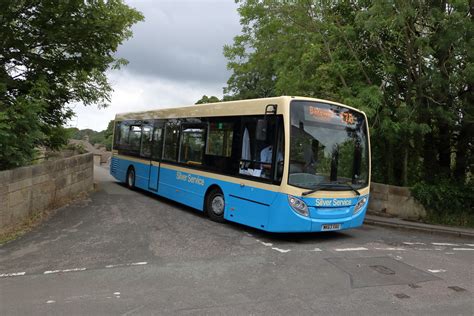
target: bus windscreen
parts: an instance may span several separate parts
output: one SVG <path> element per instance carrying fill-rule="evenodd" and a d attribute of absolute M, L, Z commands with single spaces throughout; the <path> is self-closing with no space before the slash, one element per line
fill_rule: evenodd
<path fill-rule="evenodd" d="M 291 135 L 290 153 L 289 184 L 301 188 L 314 189 L 324 184 L 325 190 L 350 190 L 354 188 L 359 189 L 368 186 L 369 170 L 369 153 L 366 121 L 364 116 L 360 113 L 347 108 L 335 105 L 310 101 L 293 101 L 290 106 Z"/>

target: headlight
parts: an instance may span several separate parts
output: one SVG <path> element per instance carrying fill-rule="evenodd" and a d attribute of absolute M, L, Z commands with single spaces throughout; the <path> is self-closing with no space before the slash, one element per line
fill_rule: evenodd
<path fill-rule="evenodd" d="M 288 200 L 289 204 L 294 211 L 300 215 L 308 217 L 309 215 L 309 211 L 307 206 L 305 202 L 302 200 L 290 195 L 288 195 Z"/>
<path fill-rule="evenodd" d="M 367 201 L 368 200 L 366 196 L 364 197 L 358 201 L 354 209 L 354 214 L 358 213 L 365 205 Z"/>

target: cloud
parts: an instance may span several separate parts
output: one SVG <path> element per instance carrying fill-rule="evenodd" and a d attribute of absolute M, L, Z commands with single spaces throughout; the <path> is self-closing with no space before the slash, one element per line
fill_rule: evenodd
<path fill-rule="evenodd" d="M 114 119 L 115 115 L 119 113 L 191 105 L 201 98 L 203 94 L 219 96 L 222 91 L 221 87 L 212 83 L 182 82 L 178 83 L 175 81 L 159 78 L 155 78 L 147 76 L 131 74 L 128 70 L 111 72 L 107 75 L 114 88 L 112 96 L 111 105 L 104 109 L 100 109 L 94 106 L 85 106 L 81 104 L 71 105 L 77 116 L 72 119 L 68 126 L 83 129 L 87 128 L 99 131 L 105 129 L 109 121 Z"/>
<path fill-rule="evenodd" d="M 193 104 L 205 94 L 222 97 L 222 90 L 230 74 L 226 67 L 226 60 L 222 53 L 224 45 L 232 43 L 233 37 L 240 33 L 239 18 L 236 5 L 233 0 L 178 0 L 174 1 L 152 0 L 127 0 L 127 4 L 141 11 L 146 20 L 133 26 L 133 37 L 119 47 L 116 56 L 127 59 L 130 63 L 120 71 L 109 71 L 108 77 L 113 89 L 111 105 L 103 110 L 93 106 L 86 107 L 81 104 L 72 105 L 77 116 L 68 124 L 81 129 L 90 128 L 99 131 L 105 129 L 109 121 L 113 119 L 116 113 L 145 110 Z"/>
<path fill-rule="evenodd" d="M 129 1 L 130 5 L 141 11 L 145 16 L 145 21 L 137 24 L 133 28 L 134 36 L 119 49 L 117 55 L 130 61 L 128 68 L 131 72 L 149 76 L 184 81 L 215 82 L 225 82 L 229 76 L 226 66 L 226 61 L 222 54 L 224 44 L 231 44 L 233 37 L 240 32 L 240 27 L 235 3 L 231 0 L 199 1 L 184 1 Z"/>

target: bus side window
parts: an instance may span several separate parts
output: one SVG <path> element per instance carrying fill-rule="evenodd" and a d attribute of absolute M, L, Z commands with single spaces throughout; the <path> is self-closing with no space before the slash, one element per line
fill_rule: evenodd
<path fill-rule="evenodd" d="M 179 134 L 180 124 L 179 120 L 173 119 L 167 122 L 165 127 L 164 148 L 163 155 L 163 159 L 166 160 L 176 162 L 177 160 L 178 154 Z"/>
<path fill-rule="evenodd" d="M 119 126 L 118 127 L 118 133 L 117 143 L 118 147 L 123 146 L 123 145 L 128 146 L 128 139 L 129 137 L 130 125 L 126 123 L 128 122 L 121 122 Z"/>
<path fill-rule="evenodd" d="M 234 127 L 234 122 L 224 122 L 215 119 L 211 119 L 208 128 L 208 132 L 206 148 L 206 154 L 209 155 L 225 157 L 231 157 L 232 153 L 232 146 Z"/>
<path fill-rule="evenodd" d="M 282 140 L 283 135 L 278 135 L 277 126 L 277 119 L 274 117 L 267 118 L 267 131 L 265 139 L 257 139 L 256 131 L 257 127 L 257 120 L 264 117 L 259 116 L 245 118 L 243 121 L 243 130 L 241 146 L 242 147 L 239 173 L 243 175 L 276 180 L 280 178 L 275 171 L 279 168 L 274 167 L 274 160 L 276 160 L 279 165 L 283 166 L 283 147 Z M 276 146 L 276 153 L 274 152 Z"/>
<path fill-rule="evenodd" d="M 142 128 L 141 144 L 140 149 L 140 156 L 144 157 L 145 158 L 150 158 L 151 154 L 152 134 L 152 126 L 148 125 L 144 125 Z"/>
<path fill-rule="evenodd" d="M 201 125 L 194 125 L 196 126 L 186 124 L 183 127 L 181 134 L 180 156 L 179 161 L 184 163 L 191 164 L 200 165 L 202 164 L 205 145 L 205 139 L 206 131 L 205 126 Z"/>
<path fill-rule="evenodd" d="M 162 137 L 164 128 L 160 127 L 155 127 L 153 134 L 153 138 L 152 159 L 156 161 L 160 161 L 162 157 L 163 141 Z"/>
<path fill-rule="evenodd" d="M 141 126 L 137 125 L 134 125 L 130 126 L 129 131 L 128 143 L 130 147 L 130 151 L 133 151 L 138 153 L 140 149 L 140 145 L 142 130 Z"/>
<path fill-rule="evenodd" d="M 122 132 L 121 131 L 122 122 L 115 122 L 114 133 L 113 145 L 113 149 L 116 150 L 120 149 L 120 144 Z"/>

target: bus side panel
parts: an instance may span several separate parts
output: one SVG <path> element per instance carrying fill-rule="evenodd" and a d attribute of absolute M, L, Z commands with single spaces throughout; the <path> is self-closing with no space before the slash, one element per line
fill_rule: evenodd
<path fill-rule="evenodd" d="M 252 187 L 242 186 L 236 183 L 227 183 L 224 187 L 225 193 L 226 207 L 225 218 L 228 220 L 256 228 L 261 229 L 267 229 L 269 219 L 269 215 L 271 211 L 271 204 L 278 193 L 271 191 Z"/>
<path fill-rule="evenodd" d="M 226 208 L 224 216 L 227 220 L 243 224 L 249 226 L 261 229 L 265 229 L 267 225 L 270 209 L 270 205 L 273 201 L 277 193 L 272 191 L 265 190 L 247 186 L 242 186 L 238 183 L 229 182 L 213 178 L 201 176 L 186 172 L 179 171 L 162 167 L 160 171 L 158 194 L 197 209 L 203 211 L 204 201 L 207 190 L 210 186 L 215 185 L 219 186 L 223 191 L 226 203 Z"/>
<path fill-rule="evenodd" d="M 182 172 L 166 168 L 161 166 L 160 171 L 158 190 L 158 194 L 165 197 L 197 209 L 203 211 L 203 202 L 206 188 L 208 187 L 208 180 L 207 178 L 191 174 L 186 172 Z"/>
<path fill-rule="evenodd" d="M 110 172 L 112 176 L 114 176 L 117 180 L 121 182 L 125 182 L 126 180 L 126 175 L 129 164 L 130 166 L 130 161 L 116 157 L 112 157 L 111 162 Z"/>
<path fill-rule="evenodd" d="M 149 181 L 150 165 L 149 163 L 144 163 L 140 162 L 130 161 L 129 164 L 134 166 L 135 172 L 135 186 L 142 189 L 147 190 L 149 190 L 148 185 Z"/>
<path fill-rule="evenodd" d="M 138 162 L 120 158 L 116 157 L 112 157 L 110 172 L 112 176 L 113 176 L 118 180 L 122 182 L 126 182 L 126 178 L 129 167 L 133 166 L 135 170 L 135 186 L 143 189 L 148 190 L 148 185 L 149 171 L 150 165 L 146 163 Z"/>

